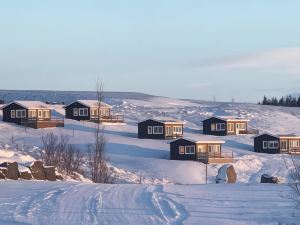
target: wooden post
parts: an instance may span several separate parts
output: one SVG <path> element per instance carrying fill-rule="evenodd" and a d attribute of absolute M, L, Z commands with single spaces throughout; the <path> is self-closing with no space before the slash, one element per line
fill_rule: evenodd
<path fill-rule="evenodd" d="M 206 162 L 206 185 L 208 182 L 208 164 Z"/>

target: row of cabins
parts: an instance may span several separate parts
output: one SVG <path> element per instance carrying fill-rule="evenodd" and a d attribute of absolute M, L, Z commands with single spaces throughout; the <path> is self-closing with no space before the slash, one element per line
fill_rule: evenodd
<path fill-rule="evenodd" d="M 226 163 L 233 161 L 233 156 L 227 153 L 222 153 L 222 145 L 225 142 L 207 137 L 201 140 L 192 140 L 183 138 L 183 130 L 184 122 L 170 118 L 158 118 L 143 121 L 138 124 L 138 137 L 144 139 L 178 139 L 170 143 L 170 158 L 174 160 L 195 160 L 207 163 L 215 163 L 219 162 Z M 13 123 L 27 127 L 35 128 L 60 127 L 64 127 L 64 120 L 53 116 L 51 107 L 44 103 L 37 101 L 15 101 L 1 107 L 3 114 L 3 121 Z M 113 115 L 111 111 L 112 107 L 105 103 L 94 100 L 78 100 L 64 107 L 65 109 L 65 118 L 81 121 L 106 122 L 124 122 L 124 115 Z M 278 153 L 295 154 L 300 154 L 300 137 L 293 135 L 281 135 L 264 134 L 254 137 L 254 151 L 257 152 L 274 154 Z M 218 136 L 246 134 L 257 134 L 257 131 L 249 129 L 248 120 L 240 118 L 228 117 L 212 117 L 203 121 L 203 134 Z"/>
<path fill-rule="evenodd" d="M 265 134 L 259 135 L 257 130 L 250 129 L 248 125 L 249 120 L 231 117 L 212 117 L 203 121 L 203 134 L 210 135 L 210 136 L 203 136 L 197 140 L 193 140 L 184 138 L 183 129 L 184 123 L 181 121 L 167 118 L 157 119 L 149 119 L 138 123 L 138 137 L 145 139 L 177 139 L 170 143 L 170 160 L 188 160 L 199 161 L 205 163 L 228 163 L 233 162 L 233 153 L 226 152 L 222 152 L 222 146 L 225 142 L 211 137 L 213 135 L 216 136 L 235 135 L 244 134 L 257 134 L 254 138 L 254 151 L 260 153 L 276 154 L 280 153 L 287 154 L 300 154 L 300 136 L 292 135 L 277 135 Z"/>
<path fill-rule="evenodd" d="M 13 123 L 27 127 L 38 129 L 41 128 L 60 127 L 64 127 L 64 119 L 53 116 L 53 108 L 46 104 L 42 102 L 38 101 L 14 101 L 14 102 L 4 105 L 0 108 L 3 112 L 3 121 L 6 122 Z M 80 121 L 105 122 L 124 122 L 124 115 L 114 115 L 111 111 L 112 107 L 108 104 L 101 102 L 99 105 L 99 102 L 95 100 L 78 100 L 64 107 L 65 111 L 65 118 Z"/>

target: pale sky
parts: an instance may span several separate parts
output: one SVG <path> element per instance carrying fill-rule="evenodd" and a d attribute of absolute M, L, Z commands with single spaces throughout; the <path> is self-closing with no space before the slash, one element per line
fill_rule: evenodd
<path fill-rule="evenodd" d="M 194 98 L 212 101 L 214 95 L 218 101 L 230 101 L 233 97 L 237 101 L 257 102 L 265 94 L 271 96 L 279 96 L 300 91 L 300 1 L 253 0 L 249 1 L 229 0 L 192 1 L 188 0 L 153 0 L 149 1 L 133 0 L 106 1 L 46 0 L 40 1 L 28 0 L 24 1 L 11 0 L 1 2 L 0 11 L 0 89 L 94 90 L 94 81 L 98 77 L 104 82 L 106 91 L 133 91 L 179 98 Z"/>

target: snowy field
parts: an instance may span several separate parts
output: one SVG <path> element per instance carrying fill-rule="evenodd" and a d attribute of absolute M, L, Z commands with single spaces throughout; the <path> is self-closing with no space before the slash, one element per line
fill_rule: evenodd
<path fill-rule="evenodd" d="M 294 206 L 294 202 L 290 199 L 291 191 L 287 184 L 292 166 L 290 157 L 286 155 L 272 155 L 253 153 L 253 135 L 219 137 L 226 142 L 222 150 L 226 152 L 233 152 L 235 159 L 233 165 L 238 175 L 238 185 L 213 185 L 219 165 L 208 165 L 208 181 L 209 185 L 205 185 L 205 165 L 193 161 L 169 161 L 169 145 L 167 140 L 137 140 L 137 121 L 164 115 L 185 121 L 185 136 L 194 139 L 202 135 L 202 120 L 210 116 L 230 115 L 251 119 L 250 127 L 265 132 L 277 134 L 300 133 L 300 110 L 296 108 L 287 108 L 234 103 L 214 103 L 199 101 L 179 100 L 161 97 L 140 96 L 127 94 L 124 98 L 119 97 L 107 99 L 115 112 L 125 114 L 126 124 L 105 125 L 105 133 L 107 141 L 107 156 L 118 177 L 116 185 L 96 185 L 85 183 L 74 183 L 24 182 L 2 181 L 3 191 L 0 200 L 3 224 L 7 221 L 15 221 L 15 224 L 267 224 L 290 223 L 300 221 L 300 217 Z M 38 158 L 41 145 L 41 135 L 52 132 L 58 135 L 63 134 L 70 136 L 72 144 L 83 151 L 87 150 L 88 144 L 92 143 L 95 127 L 94 123 L 65 120 L 65 127 L 39 130 L 27 129 L 14 125 L 0 122 L 0 161 L 17 161 L 21 164 L 29 162 L 34 158 Z M 265 173 L 279 177 L 282 185 L 259 185 L 260 176 Z M 55 108 L 55 116 L 63 118 L 64 110 L 58 104 Z M 143 185 L 137 184 L 142 176 Z"/>
<path fill-rule="evenodd" d="M 261 224 L 298 223 L 299 215 L 289 197 L 290 189 L 285 185 L 261 185 L 257 184 L 217 185 L 131 185 L 126 184 L 112 185 L 103 185 L 62 182 L 30 182 L 9 181 L 0 183 L 4 191 L 0 193 L 0 205 L 1 213 L 0 224 L 63 224 L 67 225 L 76 224 L 103 224 L 108 225 L 131 224 L 151 224 L 155 225 L 166 224 L 203 224 L 207 225 L 226 224 L 236 225 L 251 224 Z"/>

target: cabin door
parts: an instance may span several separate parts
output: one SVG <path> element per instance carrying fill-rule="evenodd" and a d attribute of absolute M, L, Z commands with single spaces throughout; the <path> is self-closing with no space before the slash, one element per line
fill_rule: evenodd
<path fill-rule="evenodd" d="M 281 144 L 280 148 L 281 146 L 281 151 L 285 151 L 283 152 L 287 151 L 287 140 L 283 140 L 283 142 L 282 140 L 280 146 Z"/>
<path fill-rule="evenodd" d="M 173 131 L 172 126 L 167 126 L 166 129 L 166 136 L 173 136 Z"/>
<path fill-rule="evenodd" d="M 197 155 L 198 159 L 202 159 L 207 157 L 207 147 L 204 145 L 198 145 L 197 150 Z"/>
<path fill-rule="evenodd" d="M 43 110 L 38 110 L 38 119 L 42 119 L 43 117 Z"/>
<path fill-rule="evenodd" d="M 239 124 L 237 122 L 235 125 L 236 130 L 235 128 L 235 134 L 238 135 L 239 135 Z"/>

